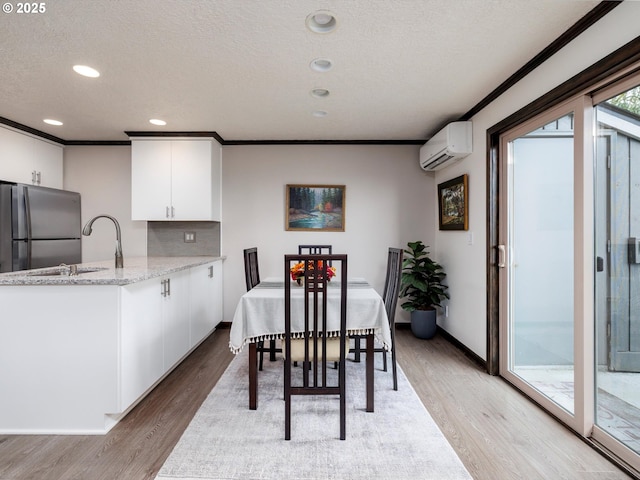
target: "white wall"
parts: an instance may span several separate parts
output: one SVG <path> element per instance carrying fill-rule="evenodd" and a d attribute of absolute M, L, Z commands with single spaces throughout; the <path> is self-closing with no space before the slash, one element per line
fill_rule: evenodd
<path fill-rule="evenodd" d="M 469 232 L 437 231 L 436 236 L 436 257 L 447 271 L 451 297 L 448 318 L 439 317 L 439 324 L 456 338 L 481 357 L 486 359 L 486 158 L 486 131 L 500 121 L 633 39 L 639 35 L 640 2 L 624 2 L 596 24 L 484 109 L 473 118 L 473 154 L 453 166 L 437 172 L 436 179 L 437 184 L 465 173 L 469 174 L 470 206 Z M 473 233 L 473 245 L 468 244 L 468 232 Z"/>
<path fill-rule="evenodd" d="M 388 247 L 405 247 L 408 241 L 422 240 L 428 245 L 433 245 L 435 217 L 433 174 L 423 173 L 418 164 L 419 146 L 361 146 L 319 145 L 289 146 L 231 146 L 223 148 L 223 217 L 221 225 L 221 254 L 228 256 L 225 265 L 225 321 L 231 321 L 239 298 L 246 290 L 244 276 L 243 249 L 258 246 L 260 277 L 282 276 L 284 253 L 297 253 L 298 244 L 333 244 L 333 253 L 347 253 L 349 257 L 349 275 L 367 278 L 381 294 L 383 289 Z M 346 184 L 345 232 L 285 232 L 285 188 L 286 184 Z M 398 310 L 397 321 L 407 320 L 405 312 Z"/>
<path fill-rule="evenodd" d="M 64 150 L 64 189 L 81 192 L 82 204 L 82 225 L 98 214 L 109 214 L 117 219 L 121 227 L 123 252 L 125 264 L 127 257 L 145 256 L 147 247 L 146 234 L 146 222 L 131 222 L 131 148 L 127 146 L 67 146 Z M 83 262 L 113 259 L 115 254 L 115 227 L 109 219 L 98 219 L 93 225 L 93 233 L 89 236 L 83 236 L 82 244 L 83 252 Z"/>

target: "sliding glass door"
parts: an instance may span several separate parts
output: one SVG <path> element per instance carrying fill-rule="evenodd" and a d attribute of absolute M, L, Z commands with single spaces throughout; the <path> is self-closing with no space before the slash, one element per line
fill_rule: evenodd
<path fill-rule="evenodd" d="M 640 471 L 640 74 L 578 96 L 502 134 L 500 138 L 498 264 L 499 270 L 500 374 L 577 433 L 591 439 Z"/>
<path fill-rule="evenodd" d="M 501 254 L 503 258 L 502 276 L 507 302 L 504 309 L 501 344 L 505 348 L 500 373 L 568 422 L 575 412 L 575 396 L 574 319 L 575 315 L 574 270 L 575 221 L 574 214 L 575 127 L 576 113 L 570 105 L 521 126 L 503 137 L 503 184 L 501 190 L 507 192 L 505 196 Z"/>
<path fill-rule="evenodd" d="M 595 238 L 597 259 L 596 266 L 596 367 L 595 396 L 596 408 L 594 438 L 623 456 L 629 456 L 630 451 L 640 454 L 640 87 L 636 78 L 599 93 L 594 99 L 596 114 L 596 217 Z"/>

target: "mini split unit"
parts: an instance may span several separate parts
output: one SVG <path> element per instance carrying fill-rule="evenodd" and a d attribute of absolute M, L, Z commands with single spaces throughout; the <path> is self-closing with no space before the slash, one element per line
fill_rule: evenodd
<path fill-rule="evenodd" d="M 472 121 L 460 121 L 450 123 L 425 143 L 420 150 L 420 165 L 423 170 L 428 171 L 440 170 L 465 157 L 472 153 Z"/>

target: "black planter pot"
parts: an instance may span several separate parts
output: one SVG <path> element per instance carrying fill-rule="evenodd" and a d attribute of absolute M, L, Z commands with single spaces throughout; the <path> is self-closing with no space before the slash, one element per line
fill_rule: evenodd
<path fill-rule="evenodd" d="M 434 337 L 437 329 L 436 318 L 436 312 L 435 308 L 430 310 L 416 310 L 411 312 L 411 328 L 412 332 L 417 338 L 426 339 L 430 339 Z"/>

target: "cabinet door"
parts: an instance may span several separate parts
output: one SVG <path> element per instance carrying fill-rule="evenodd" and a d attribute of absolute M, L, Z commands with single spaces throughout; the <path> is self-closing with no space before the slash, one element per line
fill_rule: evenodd
<path fill-rule="evenodd" d="M 149 280 L 121 287 L 121 319 L 120 352 L 120 411 L 124 410 L 138 398 L 164 374 L 163 355 L 163 335 L 161 291 L 160 281 L 156 279 Z"/>
<path fill-rule="evenodd" d="M 171 141 L 141 140 L 132 142 L 132 188 L 132 220 L 169 220 L 171 215 Z"/>
<path fill-rule="evenodd" d="M 212 145 L 210 140 L 180 140 L 172 142 L 172 205 L 174 209 L 174 220 L 212 220 L 212 206 L 211 202 L 212 176 Z"/>
<path fill-rule="evenodd" d="M 212 332 L 216 324 L 215 305 L 216 307 L 217 294 L 215 290 L 216 274 L 216 269 L 215 265 L 221 262 L 215 262 L 195 267 L 191 269 L 190 302 L 191 300 L 191 347 L 196 345 Z"/>
<path fill-rule="evenodd" d="M 166 293 L 162 298 L 162 311 L 163 327 L 164 349 L 164 372 L 169 370 L 190 350 L 190 322 L 189 299 L 189 270 L 184 270 L 176 273 L 166 278 L 169 282 L 166 289 Z"/>
<path fill-rule="evenodd" d="M 211 207 L 212 205 L 211 218 L 212 221 L 222 221 L 221 212 L 221 190 L 222 162 L 222 146 L 216 140 L 211 140 L 212 153 L 211 158 Z"/>
<path fill-rule="evenodd" d="M 14 132 L 8 129 L 0 128 L 0 179 L 8 181 L 32 184 L 28 166 L 30 160 L 28 155 L 29 150 L 30 140 L 28 136 Z"/>
<path fill-rule="evenodd" d="M 213 262 L 213 293 L 212 297 L 213 309 L 213 324 L 215 328 L 223 319 L 223 261 Z"/>
<path fill-rule="evenodd" d="M 36 173 L 39 185 L 48 187 L 62 189 L 63 187 L 63 147 L 35 139 L 32 139 L 32 155 L 33 157 L 32 168 Z"/>
<path fill-rule="evenodd" d="M 40 185 L 55 188 L 62 188 L 63 162 L 63 147 L 17 132 L 0 127 L 0 179 L 13 182 L 29 184 L 38 184 L 36 179 L 40 180 Z"/>

